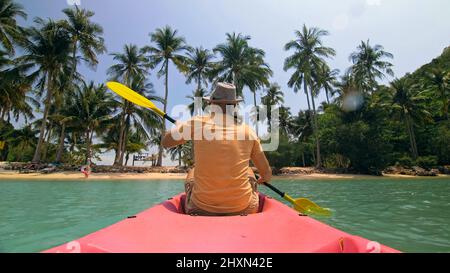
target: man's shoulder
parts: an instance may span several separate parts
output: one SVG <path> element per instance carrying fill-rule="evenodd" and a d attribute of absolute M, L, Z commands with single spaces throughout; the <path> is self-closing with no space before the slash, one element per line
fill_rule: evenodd
<path fill-rule="evenodd" d="M 247 140 L 257 140 L 258 138 L 257 134 L 256 133 L 249 125 L 245 123 L 242 123 L 237 126 L 242 130 L 242 131 L 245 135 Z"/>

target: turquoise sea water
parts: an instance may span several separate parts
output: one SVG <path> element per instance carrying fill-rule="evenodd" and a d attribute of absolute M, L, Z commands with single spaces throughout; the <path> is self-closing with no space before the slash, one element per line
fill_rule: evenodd
<path fill-rule="evenodd" d="M 183 191 L 183 181 L 162 181 L 0 181 L 0 252 L 38 252 L 77 238 L 119 221 L 127 216 L 132 215 Z M 333 208 L 333 216 L 329 218 L 319 218 L 319 220 L 350 233 L 371 239 L 406 252 L 450 252 L 450 178 L 407 179 L 374 178 L 369 179 L 335 180 L 275 180 L 274 185 L 296 197 L 306 197 L 325 207 Z M 261 188 L 262 192 L 273 195 L 268 189 Z"/>

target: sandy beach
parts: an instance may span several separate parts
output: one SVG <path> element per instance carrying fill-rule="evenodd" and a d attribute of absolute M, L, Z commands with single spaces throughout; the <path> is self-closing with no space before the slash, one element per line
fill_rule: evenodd
<path fill-rule="evenodd" d="M 133 173 L 92 173 L 87 180 L 162 180 L 160 179 L 167 180 L 171 179 L 176 180 L 184 179 L 187 174 L 181 173 L 143 173 L 139 174 Z M 2 171 L 0 174 L 0 180 L 67 180 L 76 180 L 85 179 L 83 174 L 79 172 L 60 172 L 48 174 L 34 173 L 29 173 L 25 174 L 14 171 Z"/>
<path fill-rule="evenodd" d="M 184 180 L 186 173 L 92 173 L 87 180 Z M 59 172 L 47 174 L 37 173 L 20 173 L 16 171 L 0 171 L 0 181 L 3 180 L 78 180 L 85 179 L 83 174 L 79 172 Z M 373 179 L 386 177 L 399 178 L 419 178 L 418 176 L 400 175 L 384 174 L 384 176 L 377 176 L 353 174 L 330 174 L 312 173 L 310 174 L 295 174 L 274 176 L 274 179 L 284 179 L 307 180 L 320 180 L 327 179 L 336 180 L 343 179 L 341 180 L 350 179 Z M 437 177 L 450 177 L 447 175 L 440 175 Z"/>

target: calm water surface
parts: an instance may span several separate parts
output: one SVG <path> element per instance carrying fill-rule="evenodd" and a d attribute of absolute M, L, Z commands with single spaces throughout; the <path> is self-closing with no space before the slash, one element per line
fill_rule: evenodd
<path fill-rule="evenodd" d="M 182 181 L 164 181 L 159 181 L 24 181 L 0 181 L 0 252 L 38 252 L 77 238 L 119 221 L 127 216 L 132 215 L 164 200 L 182 191 L 183 187 Z M 319 220 L 350 233 L 371 239 L 406 252 L 450 252 L 450 178 L 424 179 L 399 179 L 375 178 L 373 179 L 333 180 L 305 180 L 299 181 L 281 180 L 273 181 L 274 185 L 296 197 L 306 197 L 325 207 L 332 208 L 334 215 L 329 218 L 319 218 Z M 274 195 L 265 188 L 260 191 Z"/>

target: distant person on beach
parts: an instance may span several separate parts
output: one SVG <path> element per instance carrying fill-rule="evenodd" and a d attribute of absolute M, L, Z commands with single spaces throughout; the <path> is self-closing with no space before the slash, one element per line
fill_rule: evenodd
<path fill-rule="evenodd" d="M 234 85 L 226 83 L 218 83 L 210 97 L 203 97 L 209 104 L 211 110 L 209 116 L 195 117 L 187 122 L 180 123 L 163 137 L 162 145 L 167 148 L 183 144 L 189 140 L 193 141 L 195 161 L 195 168 L 188 173 L 185 184 L 186 198 L 185 208 L 187 214 L 224 216 L 257 213 L 259 202 L 256 183 L 269 182 L 272 174 L 270 166 L 263 151 L 259 140 L 254 131 L 246 125 L 238 122 L 234 116 L 236 104 L 243 100 L 236 97 L 236 89 Z M 260 177 L 257 182 L 253 172 L 249 166 L 250 159 L 259 171 Z"/>
<path fill-rule="evenodd" d="M 85 165 L 81 167 L 81 171 L 85 176 L 86 180 L 88 178 L 91 172 L 91 169 L 89 164 L 87 165 Z"/>

